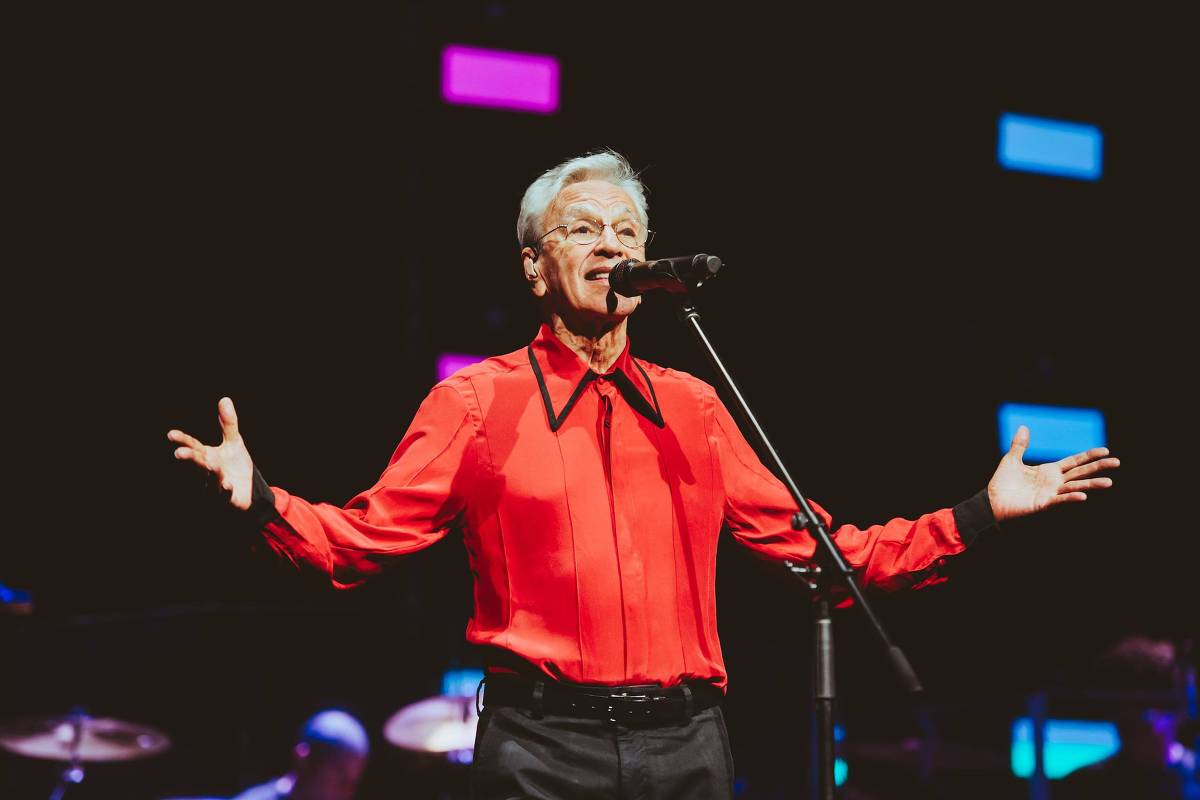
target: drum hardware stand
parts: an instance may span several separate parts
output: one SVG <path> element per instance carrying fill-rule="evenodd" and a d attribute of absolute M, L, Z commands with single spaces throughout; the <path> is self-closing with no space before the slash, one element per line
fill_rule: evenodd
<path fill-rule="evenodd" d="M 77 709 L 72 712 L 69 723 L 70 738 L 69 748 L 70 758 L 59 779 L 58 783 L 51 794 L 49 800 L 62 800 L 69 786 L 78 785 L 83 781 L 85 774 L 83 763 L 79 751 L 83 736 L 83 724 L 85 716 L 82 710 Z"/>

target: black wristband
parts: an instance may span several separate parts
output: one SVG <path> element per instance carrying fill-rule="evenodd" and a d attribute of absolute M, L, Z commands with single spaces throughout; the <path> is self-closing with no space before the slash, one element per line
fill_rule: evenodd
<path fill-rule="evenodd" d="M 969 547 L 979 540 L 981 536 L 990 531 L 998 531 L 998 526 L 985 488 L 967 500 L 955 505 L 952 510 L 959 533 L 964 545 Z"/>
<path fill-rule="evenodd" d="M 247 512 L 249 525 L 255 531 L 261 531 L 269 524 L 281 518 L 275 506 L 275 496 L 269 485 L 257 467 L 254 468 L 251 505 Z"/>

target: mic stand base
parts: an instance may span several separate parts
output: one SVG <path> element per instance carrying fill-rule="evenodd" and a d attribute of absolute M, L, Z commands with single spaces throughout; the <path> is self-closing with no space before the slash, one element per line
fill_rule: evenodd
<path fill-rule="evenodd" d="M 810 588 L 814 604 L 812 665 L 813 719 L 815 797 L 819 800 L 834 800 L 836 781 L 835 724 L 834 715 L 836 695 L 833 623 L 827 585 L 822 582 L 822 571 L 818 565 L 801 565 L 786 560 L 783 565 Z"/>

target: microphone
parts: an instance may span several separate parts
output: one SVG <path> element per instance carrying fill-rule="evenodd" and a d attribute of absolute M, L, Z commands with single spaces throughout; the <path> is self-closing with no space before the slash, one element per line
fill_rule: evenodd
<path fill-rule="evenodd" d="M 721 258 L 704 254 L 659 259 L 641 262 L 630 259 L 621 262 L 614 267 L 608 276 L 611 289 L 622 296 L 634 297 L 653 289 L 661 289 L 674 294 L 683 294 L 700 286 L 719 271 L 722 265 Z"/>

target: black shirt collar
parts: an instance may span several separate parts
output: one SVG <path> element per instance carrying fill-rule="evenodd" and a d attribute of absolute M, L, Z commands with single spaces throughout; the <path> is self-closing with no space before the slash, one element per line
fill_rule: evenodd
<path fill-rule="evenodd" d="M 630 355 L 628 343 L 608 373 L 600 375 L 590 369 L 579 359 L 578 355 L 559 340 L 544 323 L 539 333 L 527 349 L 527 354 L 542 396 L 551 430 L 556 432 L 562 425 L 589 383 L 598 379 L 610 379 L 628 404 L 638 413 L 660 428 L 666 427 L 653 385 L 647 373 Z M 554 409 L 557 404 L 563 409 L 558 414 Z"/>

